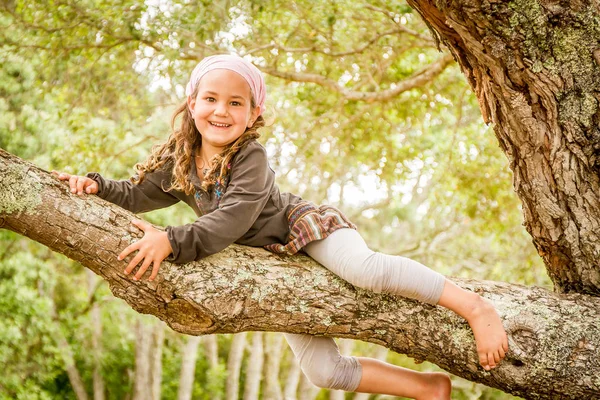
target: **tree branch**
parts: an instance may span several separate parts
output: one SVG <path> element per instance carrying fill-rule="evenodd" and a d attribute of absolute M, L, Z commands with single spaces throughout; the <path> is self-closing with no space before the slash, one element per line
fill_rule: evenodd
<path fill-rule="evenodd" d="M 293 72 L 283 72 L 273 68 L 263 67 L 258 66 L 264 73 L 291 81 L 315 83 L 339 93 L 345 98 L 349 100 L 359 100 L 368 102 L 383 101 L 393 98 L 404 92 L 426 84 L 444 71 L 446 67 L 452 63 L 453 59 L 451 55 L 444 55 L 444 56 L 411 76 L 411 77 L 395 84 L 390 88 L 385 90 L 373 92 L 364 92 L 349 90 L 340 85 L 336 82 L 321 75 L 317 74 Z"/>
<path fill-rule="evenodd" d="M 495 303 L 509 334 L 510 350 L 506 360 L 495 370 L 487 372 L 479 367 L 472 333 L 464 320 L 447 310 L 396 296 L 380 294 L 354 288 L 306 256 L 280 257 L 263 250 L 235 245 L 204 260 L 180 265 L 164 263 L 156 281 L 134 281 L 122 273 L 127 261 L 117 261 L 116 257 L 123 248 L 141 236 L 141 232 L 131 225 L 132 214 L 93 196 L 78 197 L 71 194 L 66 184 L 57 180 L 45 171 L 0 150 L 0 225 L 30 238 L 83 264 L 108 282 L 114 295 L 125 300 L 137 311 L 155 315 L 177 331 L 193 335 L 250 331 L 275 331 L 352 338 L 379 344 L 420 360 L 428 360 L 457 375 L 530 399 L 553 398 L 571 399 L 592 398 L 600 391 L 600 380 L 590 378 L 600 375 L 600 364 L 596 353 L 600 347 L 600 299 L 581 295 L 558 295 L 539 288 L 503 283 L 455 279 L 459 285 L 478 292 Z"/>

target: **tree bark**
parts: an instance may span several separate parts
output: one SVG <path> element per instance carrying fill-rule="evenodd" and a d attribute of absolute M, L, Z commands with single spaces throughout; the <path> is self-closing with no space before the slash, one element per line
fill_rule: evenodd
<path fill-rule="evenodd" d="M 407 0 L 419 12 L 434 33 L 451 51 L 478 97 L 485 123 L 494 123 L 494 131 L 514 173 L 514 187 L 522 202 L 526 227 L 558 291 L 600 295 L 600 175 L 600 11 L 597 0 L 563 2 L 548 0 L 521 0 L 508 2 L 469 0 L 451 1 Z"/>
<path fill-rule="evenodd" d="M 540 288 L 493 282 L 455 279 L 456 284 L 479 293 L 493 302 L 503 319 L 509 335 L 510 353 L 498 368 L 489 373 L 479 367 L 472 332 L 464 320 L 446 309 L 431 306 L 397 296 L 378 294 L 355 288 L 305 256 L 279 257 L 264 250 L 235 245 L 204 260 L 181 265 L 163 264 L 156 281 L 135 281 L 122 273 L 127 261 L 117 261 L 116 257 L 125 246 L 142 236 L 130 223 L 133 215 L 94 196 L 71 196 L 66 184 L 51 177 L 48 173 L 0 150 L 0 225 L 37 241 L 83 264 L 107 281 L 114 295 L 125 300 L 137 311 L 155 315 L 177 331 L 193 335 L 261 330 L 344 337 L 376 343 L 420 360 L 428 360 L 456 375 L 527 398 L 549 398 L 576 399 L 595 397 L 600 391 L 600 362 L 597 356 L 600 345 L 600 298 L 578 294 L 556 294 Z"/>
<path fill-rule="evenodd" d="M 183 348 L 182 355 L 181 367 L 179 387 L 177 400 L 191 400 L 192 398 L 193 388 L 198 351 L 198 347 L 202 338 L 201 336 L 189 336 Z"/>
<path fill-rule="evenodd" d="M 248 366 L 246 371 L 246 375 L 244 393 L 244 400 L 258 400 L 258 397 L 260 389 L 260 384 L 262 377 L 262 373 L 264 361 L 263 339 L 264 335 L 263 332 L 254 332 L 252 336 L 252 344 L 248 361 Z"/>
<path fill-rule="evenodd" d="M 228 357 L 226 387 L 226 400 L 237 400 L 239 396 L 240 371 L 246 344 L 246 331 L 233 336 Z"/>

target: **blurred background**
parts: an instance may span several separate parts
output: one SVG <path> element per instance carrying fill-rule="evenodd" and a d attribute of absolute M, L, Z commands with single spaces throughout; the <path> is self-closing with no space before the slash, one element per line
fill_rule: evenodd
<path fill-rule="evenodd" d="M 214 53 L 236 53 L 248 58 L 264 72 L 268 87 L 268 126 L 260 131 L 282 191 L 293 191 L 314 202 L 332 204 L 342 209 L 357 225 L 373 249 L 411 257 L 447 275 L 551 287 L 543 266 L 523 226 L 520 204 L 511 187 L 512 175 L 491 128 L 483 124 L 477 101 L 448 51 L 440 52 L 421 18 L 402 1 L 309 0 L 291 1 L 268 0 L 224 1 L 160 0 L 144 1 L 93 0 L 0 1 L 0 147 L 44 168 L 80 174 L 95 170 L 112 179 L 125 179 L 133 174 L 133 165 L 146 157 L 151 147 L 169 136 L 171 112 L 185 99 L 183 93 L 189 74 L 199 60 Z M 0 399 L 269 399 L 379 399 L 390 398 L 316 389 L 305 380 L 280 334 L 264 333 L 192 337 L 173 332 L 159 320 L 138 314 L 113 296 L 105 283 L 79 264 L 9 231 L 0 230 Z M 401 366 L 423 370 L 438 370 L 432 363 L 415 364 L 413 360 L 372 344 L 340 340 L 342 353 L 381 358 Z M 453 399 L 514 399 L 504 393 L 454 377 Z M 195 215 L 183 205 L 143 215 L 154 224 L 175 225 L 194 221 Z"/>

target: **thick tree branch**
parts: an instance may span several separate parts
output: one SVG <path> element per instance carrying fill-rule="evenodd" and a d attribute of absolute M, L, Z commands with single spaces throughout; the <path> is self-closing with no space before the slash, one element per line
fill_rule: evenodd
<path fill-rule="evenodd" d="M 391 88 L 385 90 L 373 92 L 365 92 L 349 90 L 332 80 L 318 74 L 294 72 L 285 72 L 272 68 L 258 66 L 264 73 L 291 81 L 302 82 L 315 83 L 339 93 L 345 98 L 349 100 L 360 100 L 368 102 L 383 101 L 393 98 L 404 92 L 427 84 L 444 71 L 446 67 L 452 63 L 453 59 L 451 55 L 444 55 L 444 56 L 414 74 L 410 77 L 400 82 L 395 83 Z"/>
<path fill-rule="evenodd" d="M 35 240 L 83 264 L 108 282 L 113 293 L 126 301 L 137 311 L 155 315 L 177 331 L 193 335 L 250 331 L 276 331 L 345 337 L 376 343 L 418 359 L 430 361 L 457 375 L 528 398 L 555 398 L 572 399 L 591 398 L 600 391 L 600 366 L 597 354 L 600 343 L 600 299 L 581 295 L 558 295 L 542 289 L 502 283 L 455 280 L 462 286 L 478 292 L 493 301 L 501 314 L 510 336 L 510 353 L 500 367 L 490 373 L 479 368 L 471 331 L 465 321 L 449 311 L 396 296 L 378 294 L 354 288 L 305 256 L 279 257 L 263 250 L 233 245 L 222 252 L 200 261 L 181 265 L 164 264 L 156 281 L 134 281 L 122 273 L 127 261 L 118 262 L 116 258 L 123 247 L 140 237 L 140 232 L 130 224 L 133 215 L 94 196 L 76 197 L 69 192 L 67 186 L 40 169 L 0 150 L 0 225 Z"/>

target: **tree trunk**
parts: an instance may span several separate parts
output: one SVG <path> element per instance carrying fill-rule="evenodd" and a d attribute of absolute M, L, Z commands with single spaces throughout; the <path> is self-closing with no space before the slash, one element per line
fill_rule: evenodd
<path fill-rule="evenodd" d="M 259 400 L 260 383 L 262 378 L 262 374 L 264 361 L 263 338 L 264 336 L 263 332 L 254 332 L 252 335 L 252 346 L 250 352 L 246 374 L 244 393 L 244 400 Z"/>
<path fill-rule="evenodd" d="M 220 371 L 220 365 L 218 355 L 218 346 L 217 335 L 205 335 L 203 340 L 205 348 L 205 354 L 208 359 L 210 367 L 207 373 L 206 379 L 208 380 L 212 379 L 218 375 Z M 211 394 L 213 400 L 221 400 L 223 395 L 221 391 L 215 392 Z"/>
<path fill-rule="evenodd" d="M 150 354 L 152 341 L 151 328 L 145 324 L 143 320 L 140 317 L 136 323 L 135 331 L 136 335 L 135 364 L 134 381 L 133 400 L 146 400 L 151 398 L 151 381 L 150 374 L 151 358 Z"/>
<path fill-rule="evenodd" d="M 296 400 L 298 387 L 302 373 L 300 366 L 295 356 L 292 353 L 290 361 L 290 365 L 284 388 L 284 400 Z"/>
<path fill-rule="evenodd" d="M 151 356 L 151 379 L 152 385 L 151 392 L 153 400 L 161 400 L 162 367 L 162 356 L 164 344 L 165 332 L 165 325 L 161 322 L 154 325 L 152 343 L 153 341 L 153 346 Z"/>
<path fill-rule="evenodd" d="M 70 383 L 76 396 L 77 400 L 88 400 L 87 392 L 78 369 L 77 368 L 71 347 L 65 337 L 60 330 L 61 328 L 57 324 L 53 337 L 54 340 L 60 350 L 67 374 Z"/>
<path fill-rule="evenodd" d="M 179 385 L 178 396 L 178 400 L 191 400 L 192 398 L 195 370 L 198 352 L 198 347 L 202 338 L 201 336 L 189 336 L 183 349 L 182 354 L 181 368 Z"/>
<path fill-rule="evenodd" d="M 264 377 L 264 393 L 263 398 L 266 400 L 282 400 L 282 392 L 279 380 L 280 363 L 282 356 L 283 335 L 276 333 L 267 333 L 265 336 L 265 354 Z"/>
<path fill-rule="evenodd" d="M 227 367 L 226 392 L 226 400 L 237 400 L 239 396 L 240 371 L 246 344 L 246 331 L 233 336 L 229 352 Z"/>
<path fill-rule="evenodd" d="M 135 281 L 122 273 L 127 261 L 117 261 L 116 257 L 125 246 L 141 237 L 140 231 L 130 224 L 133 215 L 94 196 L 77 197 L 70 194 L 66 184 L 58 181 L 42 170 L 0 150 L 0 225 L 33 239 L 83 264 L 108 282 L 114 295 L 125 300 L 137 311 L 155 315 L 177 331 L 189 334 L 227 333 L 260 330 L 335 336 L 373 342 L 420 360 L 428 360 L 456 375 L 527 398 L 550 398 L 577 399 L 595 397 L 600 390 L 600 359 L 596 357 L 600 344 L 600 298 L 578 294 L 558 294 L 539 288 L 485 281 L 454 279 L 460 286 L 476 291 L 494 303 L 507 328 L 511 350 L 499 368 L 489 373 L 479 367 L 472 332 L 464 320 L 450 311 L 396 296 L 378 294 L 354 288 L 306 256 L 280 257 L 262 250 L 236 245 L 203 260 L 174 267 L 164 262 L 155 281 Z"/>
<path fill-rule="evenodd" d="M 88 395 L 80 373 L 76 365 L 75 360 L 71 346 L 62 331 L 57 312 L 53 296 L 51 295 L 47 297 L 49 298 L 51 306 L 51 313 L 54 324 L 54 328 L 52 331 L 52 338 L 56 344 L 60 351 L 60 355 L 64 363 L 64 367 L 74 392 L 76 396 L 77 400 L 88 400 Z M 38 289 L 40 296 L 45 294 Z"/>
<path fill-rule="evenodd" d="M 206 358 L 208 358 L 211 369 L 217 369 L 219 364 L 218 353 L 218 344 L 216 335 L 206 335 L 203 340 L 205 345 Z"/>
<path fill-rule="evenodd" d="M 102 371 L 101 354 L 102 356 L 102 326 L 100 308 L 97 302 L 94 302 L 90 314 L 92 326 L 91 343 L 91 349 L 93 361 L 93 396 L 94 400 L 105 400 L 105 389 Z M 98 278 L 92 271 L 86 270 L 88 281 L 88 289 L 90 298 L 93 296 L 96 289 Z"/>
<path fill-rule="evenodd" d="M 471 86 L 477 95 L 485 122 L 494 124 L 495 133 L 514 173 L 514 187 L 522 201 L 526 227 L 557 289 L 562 292 L 600 294 L 600 175 L 600 9 L 597 0 L 562 2 L 549 0 L 491 1 L 463 0 L 455 1 L 407 0 L 421 15 L 437 37 L 446 45 L 459 63 Z"/>

